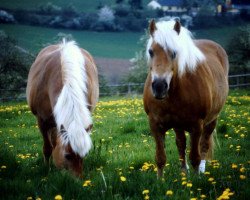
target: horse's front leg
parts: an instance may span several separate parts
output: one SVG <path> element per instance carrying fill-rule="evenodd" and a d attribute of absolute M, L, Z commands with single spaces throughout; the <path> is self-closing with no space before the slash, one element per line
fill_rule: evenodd
<path fill-rule="evenodd" d="M 39 117 L 37 118 L 38 126 L 39 128 L 43 137 L 44 144 L 43 145 L 43 152 L 44 160 L 45 164 L 49 166 L 49 162 L 52 152 L 52 147 L 51 143 L 49 139 L 49 136 L 50 124 L 43 120 Z"/>
<path fill-rule="evenodd" d="M 157 123 L 153 122 L 150 122 L 150 124 L 151 130 L 155 140 L 156 144 L 156 154 L 155 158 L 157 166 L 157 172 L 158 178 L 162 177 L 163 175 L 163 170 L 166 163 L 165 143 L 165 132 L 163 128 Z"/>
<path fill-rule="evenodd" d="M 174 130 L 176 134 L 176 144 L 178 149 L 180 161 L 181 161 L 181 167 L 182 171 L 187 172 L 187 171 L 189 168 L 189 167 L 186 161 L 186 140 L 185 131 L 181 129 L 174 129 Z"/>

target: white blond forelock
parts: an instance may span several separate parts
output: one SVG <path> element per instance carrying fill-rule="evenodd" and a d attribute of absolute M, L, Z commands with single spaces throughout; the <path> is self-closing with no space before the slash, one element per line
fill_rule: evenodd
<path fill-rule="evenodd" d="M 186 28 L 182 27 L 181 27 L 179 35 L 174 29 L 174 26 L 176 22 L 177 21 L 171 20 L 169 21 L 163 21 L 156 23 L 156 29 L 154 33 L 153 34 L 153 38 L 151 35 L 150 37 L 147 44 L 147 49 L 146 54 L 149 61 L 150 57 L 148 51 L 150 48 L 153 42 L 155 42 L 161 46 L 165 51 L 169 50 L 172 52 L 176 52 L 178 61 L 178 75 L 180 76 L 184 74 L 187 70 L 191 72 L 195 70 L 199 62 L 203 62 L 205 60 L 205 56 L 204 55 L 198 48 L 194 43 L 192 39 L 192 35 Z"/>

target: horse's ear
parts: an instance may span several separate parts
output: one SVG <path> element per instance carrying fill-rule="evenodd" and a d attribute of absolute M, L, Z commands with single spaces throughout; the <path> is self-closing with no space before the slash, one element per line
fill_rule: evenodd
<path fill-rule="evenodd" d="M 153 37 L 153 35 L 156 29 L 157 29 L 156 26 L 155 21 L 153 18 L 150 22 L 149 27 L 149 31 L 151 36 Z"/>
<path fill-rule="evenodd" d="M 180 21 L 177 17 L 177 19 L 175 19 L 175 22 L 174 29 L 177 33 L 178 35 L 180 33 L 181 25 Z"/>

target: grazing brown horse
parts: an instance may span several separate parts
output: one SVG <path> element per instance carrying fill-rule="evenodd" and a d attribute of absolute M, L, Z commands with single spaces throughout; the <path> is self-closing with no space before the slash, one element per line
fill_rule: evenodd
<path fill-rule="evenodd" d="M 176 134 L 176 141 L 182 168 L 185 172 L 188 168 L 185 157 L 186 143 L 185 131 L 190 132 L 191 149 L 189 157 L 192 165 L 194 169 L 200 172 L 205 172 L 205 163 L 212 151 L 212 134 L 216 126 L 216 122 L 219 114 L 226 100 L 228 92 L 228 73 L 229 67 L 227 54 L 219 44 L 208 40 L 193 40 L 190 33 L 186 28 L 182 27 L 178 20 L 170 20 L 156 23 L 152 20 L 149 26 L 150 37 L 147 46 L 147 53 L 150 70 L 144 88 L 144 109 L 148 116 L 151 131 L 155 139 L 156 145 L 156 161 L 158 169 L 158 176 L 162 176 L 166 160 L 164 140 L 166 131 L 173 128 Z"/>
<path fill-rule="evenodd" d="M 64 42 L 61 44 L 48 46 L 39 53 L 29 72 L 27 88 L 27 100 L 33 114 L 36 116 L 39 128 L 43 137 L 44 144 L 43 149 L 44 159 L 47 164 L 52 154 L 55 165 L 59 168 L 63 168 L 68 169 L 73 172 L 76 176 L 82 176 L 82 159 L 89 151 L 92 144 L 90 136 L 90 131 L 92 127 L 92 121 L 91 114 L 97 102 L 99 94 L 98 73 L 92 57 L 88 52 L 78 47 L 73 41 L 69 42 Z"/>

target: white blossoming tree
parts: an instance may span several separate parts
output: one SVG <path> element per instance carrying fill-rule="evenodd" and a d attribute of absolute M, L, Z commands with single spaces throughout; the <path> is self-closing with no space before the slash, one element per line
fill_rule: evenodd
<path fill-rule="evenodd" d="M 109 7 L 107 6 L 105 6 L 99 10 L 98 17 L 98 21 L 108 25 L 110 25 L 114 23 L 114 20 L 115 18 L 113 10 Z"/>

